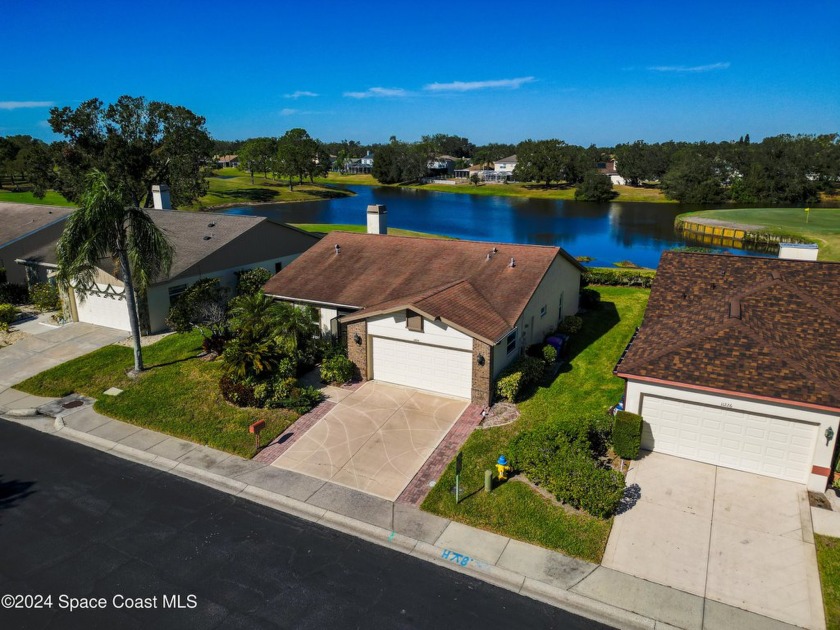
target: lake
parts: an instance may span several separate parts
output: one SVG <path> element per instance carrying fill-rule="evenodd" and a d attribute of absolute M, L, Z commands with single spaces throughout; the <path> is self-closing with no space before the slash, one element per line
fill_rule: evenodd
<path fill-rule="evenodd" d="M 484 196 L 437 192 L 406 188 L 359 186 L 341 186 L 354 192 L 355 196 L 323 201 L 245 206 L 228 209 L 229 213 L 258 215 L 289 223 L 319 223 L 362 224 L 366 223 L 366 208 L 370 203 L 387 205 L 389 227 L 446 235 L 462 239 L 561 246 L 574 256 L 588 256 L 593 259 L 590 265 L 609 266 L 616 262 L 628 260 L 643 267 L 656 268 L 662 251 L 690 244 L 675 234 L 673 221 L 678 214 L 709 207 L 682 204 L 632 203 L 604 203 Z M 750 255 L 751 251 L 715 249 Z"/>

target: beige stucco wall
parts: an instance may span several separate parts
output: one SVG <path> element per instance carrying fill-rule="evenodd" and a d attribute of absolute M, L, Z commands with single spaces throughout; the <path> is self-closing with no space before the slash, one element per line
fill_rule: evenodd
<path fill-rule="evenodd" d="M 840 413 L 806 409 L 785 404 L 739 397 L 735 395 L 720 394 L 640 381 L 628 380 L 626 389 L 625 410 L 639 414 L 642 396 L 651 395 L 706 405 L 713 407 L 725 407 L 731 410 L 775 417 L 817 425 L 817 438 L 812 463 L 813 467 L 830 468 L 840 422 Z M 826 489 L 827 477 L 811 472 L 807 485 L 810 490 L 821 492 Z M 830 426 L 834 432 L 834 438 L 827 443 L 824 434 Z"/>
<path fill-rule="evenodd" d="M 368 318 L 367 334 L 414 342 L 471 351 L 474 342 L 471 337 L 443 323 L 423 318 L 423 332 L 414 332 L 407 329 L 406 322 L 405 310 L 399 312 Z"/>

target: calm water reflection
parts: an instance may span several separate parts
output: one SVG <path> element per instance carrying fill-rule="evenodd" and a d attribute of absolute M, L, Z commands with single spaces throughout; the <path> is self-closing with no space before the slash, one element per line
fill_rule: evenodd
<path fill-rule="evenodd" d="M 678 214 L 703 207 L 686 205 L 643 203 L 603 203 L 479 196 L 385 187 L 347 186 L 356 196 L 315 202 L 246 206 L 229 209 L 231 213 L 260 215 L 291 223 L 327 223 L 364 224 L 366 205 L 378 203 L 387 204 L 389 227 L 443 234 L 463 239 L 562 246 L 574 256 L 592 256 L 594 265 L 609 266 L 614 262 L 629 260 L 644 267 L 656 267 L 662 251 L 687 244 L 673 232 L 674 219 Z M 748 253 L 738 250 L 728 250 L 741 254 Z"/>

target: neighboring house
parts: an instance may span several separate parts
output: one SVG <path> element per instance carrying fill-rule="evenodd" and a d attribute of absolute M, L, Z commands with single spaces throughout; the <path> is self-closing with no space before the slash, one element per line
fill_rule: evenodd
<path fill-rule="evenodd" d="M 626 185 L 626 180 L 618 173 L 615 159 L 602 162 L 596 162 L 596 168 L 599 173 L 609 176 L 613 185 Z"/>
<path fill-rule="evenodd" d="M 373 164 L 374 156 L 369 150 L 363 158 L 352 158 L 347 161 L 345 168 L 347 173 L 360 174 L 367 174 L 371 173 Z"/>
<path fill-rule="evenodd" d="M 239 162 L 238 155 L 232 154 L 234 155 L 229 155 L 217 156 L 215 159 L 217 168 L 235 168 L 239 166 Z"/>
<path fill-rule="evenodd" d="M 169 275 L 155 280 L 147 290 L 145 300 L 140 300 L 141 327 L 144 334 L 160 332 L 166 328 L 165 319 L 174 300 L 191 285 L 203 278 L 219 278 L 222 286 L 231 291 L 235 289 L 238 272 L 258 267 L 277 272 L 318 241 L 318 237 L 284 224 L 274 222 L 264 217 L 222 214 L 182 212 L 167 210 L 147 210 L 156 224 L 166 233 L 174 249 L 173 261 Z M 72 319 L 129 331 L 129 322 L 122 281 L 111 260 L 106 258 L 97 272 L 96 282 L 84 291 L 72 290 L 67 297 L 67 308 Z M 23 264 L 34 265 L 49 269 L 56 269 L 55 242 L 24 257 Z"/>
<path fill-rule="evenodd" d="M 5 269 L 7 281 L 11 283 L 43 282 L 47 280 L 46 270 L 35 267 L 25 267 L 15 264 L 16 260 L 31 251 L 56 243 L 63 230 L 65 220 L 72 213 L 73 208 L 13 203 L 0 203 L 0 267 Z"/>
<path fill-rule="evenodd" d="M 561 248 L 385 235 L 385 210 L 381 205 L 368 207 L 368 234 L 332 232 L 266 283 L 264 291 L 277 299 L 318 307 L 323 331 L 340 335 L 362 379 L 374 379 L 469 399 L 484 406 L 492 400 L 496 377 L 531 344 L 542 343 L 564 317 L 576 313 L 582 266 Z"/>
<path fill-rule="evenodd" d="M 645 449 L 806 484 L 810 490 L 823 491 L 831 475 L 840 410 L 840 263 L 702 254 L 665 252 L 662 256 L 643 323 L 616 367 L 616 374 L 626 379 L 625 410 L 641 414 L 644 419 L 642 445 Z"/>
<path fill-rule="evenodd" d="M 517 155 L 513 155 L 499 160 L 494 161 L 494 171 L 497 173 L 507 173 L 512 174 L 517 164 Z"/>
<path fill-rule="evenodd" d="M 443 156 L 437 156 L 427 162 L 427 171 L 430 176 L 452 176 L 455 172 L 455 164 L 458 159 L 451 156 L 441 155 Z"/>

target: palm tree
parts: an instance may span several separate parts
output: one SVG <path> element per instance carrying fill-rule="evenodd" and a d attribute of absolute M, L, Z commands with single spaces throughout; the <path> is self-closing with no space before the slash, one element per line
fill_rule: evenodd
<path fill-rule="evenodd" d="M 134 372 L 139 374 L 143 369 L 136 295 L 136 291 L 142 294 L 152 280 L 169 271 L 174 251 L 162 230 L 158 228 L 145 210 L 125 202 L 129 197 L 121 185 L 112 186 L 104 172 L 95 169 L 86 176 L 80 208 L 71 214 L 57 245 L 58 281 L 68 288 L 72 282 L 81 294 L 81 300 L 85 297 L 85 289 L 94 283 L 97 271 L 103 259 L 111 259 L 123 280 L 134 349 Z"/>

